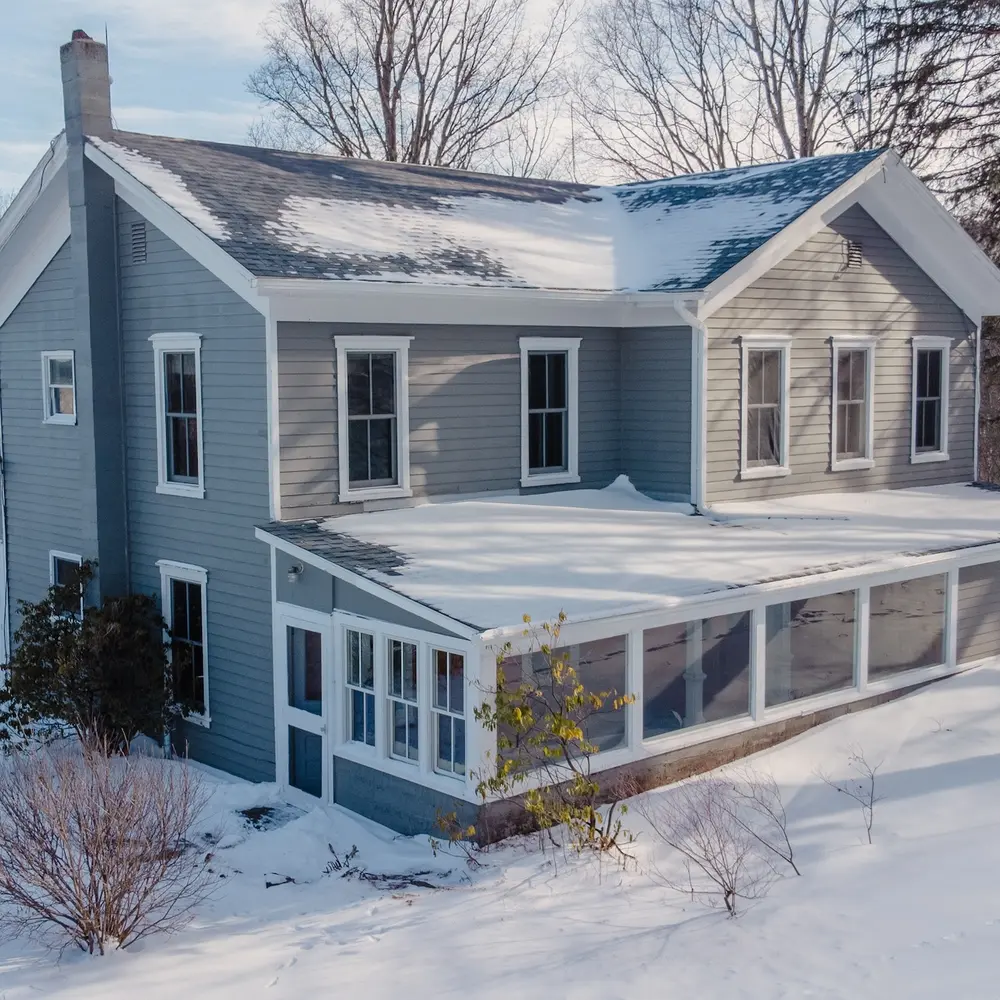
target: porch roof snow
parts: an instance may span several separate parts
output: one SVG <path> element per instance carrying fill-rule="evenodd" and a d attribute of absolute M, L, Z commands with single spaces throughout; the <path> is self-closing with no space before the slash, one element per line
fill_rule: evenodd
<path fill-rule="evenodd" d="M 323 521 L 268 526 L 267 530 L 385 587 L 483 631 L 517 625 L 527 613 L 536 621 L 552 620 L 562 609 L 573 623 L 668 608 L 701 595 L 780 579 L 850 568 L 902 566 L 914 556 L 1000 541 L 1000 493 L 963 485 L 852 494 L 818 494 L 754 503 L 729 503 L 716 506 L 717 517 L 693 516 L 678 505 L 656 502 L 637 492 L 624 476 L 605 489 L 460 501 L 338 517 Z"/>

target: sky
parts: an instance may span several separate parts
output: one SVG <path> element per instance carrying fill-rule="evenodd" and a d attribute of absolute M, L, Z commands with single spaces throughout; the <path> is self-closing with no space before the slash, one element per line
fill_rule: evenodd
<path fill-rule="evenodd" d="M 269 14 L 273 0 L 0 0 L 4 26 L 0 38 L 0 192 L 19 188 L 63 124 L 59 48 L 77 27 L 98 39 L 108 35 L 113 110 L 117 127 L 161 134 L 244 142 L 248 127 L 258 114 L 258 103 L 245 91 L 245 79 L 264 57 L 261 24 Z"/>

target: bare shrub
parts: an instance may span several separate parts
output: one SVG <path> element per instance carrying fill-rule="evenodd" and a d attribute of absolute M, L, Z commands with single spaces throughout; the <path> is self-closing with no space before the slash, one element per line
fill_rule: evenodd
<path fill-rule="evenodd" d="M 787 830 L 788 820 L 779 786 L 772 775 L 762 773 L 748 765 L 734 771 L 733 791 L 736 798 L 735 820 L 756 840 L 764 850 L 786 863 L 798 875 L 802 874 L 794 859 L 794 850 Z"/>
<path fill-rule="evenodd" d="M 0 901 L 8 910 L 8 922 L 15 932 L 49 933 L 93 954 L 127 946 L 152 933 L 172 931 L 186 923 L 194 907 L 204 899 L 209 888 L 206 860 L 184 839 L 207 799 L 203 786 L 187 767 L 138 756 L 110 757 L 106 746 L 54 747 L 18 751 L 0 761 Z"/>
<path fill-rule="evenodd" d="M 861 748 L 852 748 L 848 757 L 848 765 L 851 775 L 844 780 L 835 780 L 822 771 L 818 772 L 823 781 L 839 793 L 847 795 L 860 806 L 869 844 L 872 844 L 872 834 L 875 804 L 883 799 L 876 791 L 876 775 L 881 763 L 871 765 L 867 760 Z"/>

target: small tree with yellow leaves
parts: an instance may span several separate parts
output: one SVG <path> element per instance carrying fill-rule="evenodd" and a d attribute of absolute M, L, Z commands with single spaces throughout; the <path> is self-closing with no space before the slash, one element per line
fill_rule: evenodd
<path fill-rule="evenodd" d="M 532 629 L 530 617 L 525 616 L 525 636 L 531 638 L 533 659 L 542 663 L 526 678 L 516 678 L 517 669 L 509 670 L 512 645 L 508 643 L 497 654 L 496 684 L 490 699 L 474 710 L 475 717 L 487 731 L 497 733 L 496 767 L 480 779 L 477 790 L 484 802 L 494 797 L 508 798 L 518 795 L 533 823 L 555 843 L 554 827 L 565 826 L 572 847 L 628 857 L 623 847 L 633 839 L 622 826 L 622 816 L 627 810 L 612 793 L 610 802 L 602 803 L 602 788 L 592 773 L 592 758 L 600 749 L 588 735 L 597 717 L 634 702 L 635 696 L 612 690 L 588 691 L 565 651 L 559 649 L 560 631 L 567 617 L 561 612 L 556 621 Z"/>

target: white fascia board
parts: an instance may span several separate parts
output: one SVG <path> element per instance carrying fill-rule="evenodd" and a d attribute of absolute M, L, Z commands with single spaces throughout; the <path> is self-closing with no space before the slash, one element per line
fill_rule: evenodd
<path fill-rule="evenodd" d="M 827 196 L 815 204 L 764 244 L 706 287 L 700 317 L 706 319 L 840 215 L 851 204 L 857 200 L 859 190 L 882 174 L 887 165 L 895 158 L 895 154 L 886 150 Z"/>
<path fill-rule="evenodd" d="M 419 602 L 352 572 L 332 561 L 274 535 L 259 526 L 255 531 L 255 537 L 275 549 L 298 558 L 303 562 L 313 566 L 415 616 L 440 626 L 465 639 L 478 639 L 480 631 Z"/>
<path fill-rule="evenodd" d="M 228 254 L 215 242 L 98 148 L 88 142 L 85 147 L 85 155 L 114 180 L 116 194 L 171 240 L 258 311 L 265 313 L 266 305 L 261 303 L 257 288 L 257 278 Z"/>
<path fill-rule="evenodd" d="M 5 215 L 4 236 L 0 243 L 0 326 L 4 323 L 70 236 L 70 219 L 65 162 L 64 146 L 61 161 L 55 156 L 45 172 L 37 169 L 12 206 L 12 212 L 29 188 L 31 197 L 23 203 L 10 219 Z M 56 169 L 51 168 L 58 162 Z"/>
<path fill-rule="evenodd" d="M 442 286 L 358 280 L 261 278 L 256 285 L 259 294 L 267 299 L 270 316 L 276 321 L 466 325 L 509 325 L 586 327 L 632 327 L 687 326 L 675 304 L 699 299 L 702 293 L 620 292 L 502 288 L 482 286 Z"/>

